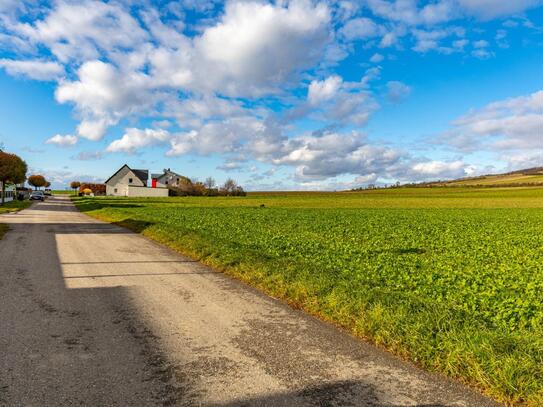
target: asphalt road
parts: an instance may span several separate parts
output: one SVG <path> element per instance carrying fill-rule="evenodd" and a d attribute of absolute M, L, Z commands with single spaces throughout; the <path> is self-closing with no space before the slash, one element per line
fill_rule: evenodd
<path fill-rule="evenodd" d="M 0 223 L 8 223 L 11 229 L 0 243 L 0 405 L 13 406 L 171 406 L 427 406 L 495 406 L 492 402 L 458 384 L 422 371 L 299 311 L 295 310 L 244 285 L 127 230 L 92 219 L 78 212 L 66 197 L 54 197 L 19 213 L 0 216 Z"/>

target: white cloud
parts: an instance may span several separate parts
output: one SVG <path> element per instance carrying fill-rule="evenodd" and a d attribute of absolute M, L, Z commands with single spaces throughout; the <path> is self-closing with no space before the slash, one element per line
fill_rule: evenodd
<path fill-rule="evenodd" d="M 112 65 L 101 61 L 90 61 L 83 64 L 78 71 L 78 81 L 62 81 L 56 91 L 55 95 L 58 102 L 62 103 L 73 102 L 82 119 L 78 129 L 79 135 L 90 140 L 98 140 L 103 137 L 108 127 L 117 123 L 122 118 L 135 113 L 139 113 L 151 107 L 156 100 L 148 90 L 148 79 L 146 75 L 141 73 L 122 73 Z"/>
<path fill-rule="evenodd" d="M 370 62 L 377 63 L 383 61 L 384 57 L 382 54 L 376 53 L 370 58 Z"/>
<path fill-rule="evenodd" d="M 416 0 L 397 0 L 393 1 L 383 0 L 367 0 L 368 6 L 374 14 L 387 19 L 411 25 L 417 25 L 424 24 L 428 25 L 445 22 L 455 17 L 456 11 L 453 3 L 447 0 L 428 4 L 418 9 Z"/>
<path fill-rule="evenodd" d="M 475 110 L 456 120 L 453 124 L 454 128 L 442 136 L 442 142 L 453 145 L 457 148 L 470 150 L 477 148 L 496 150 L 510 150 L 543 148 L 543 90 L 528 95 L 504 100 L 489 104 L 481 109 Z"/>
<path fill-rule="evenodd" d="M 167 142 L 170 138 L 170 135 L 168 131 L 161 129 L 146 129 L 128 128 L 125 132 L 121 139 L 113 141 L 106 149 L 107 152 L 123 152 L 131 154 L 142 148 Z"/>
<path fill-rule="evenodd" d="M 542 0 L 516 0 L 512 1 L 496 0 L 457 0 L 462 9 L 467 13 L 485 19 L 489 19 L 511 15 L 522 12 L 526 10 L 543 4 Z"/>
<path fill-rule="evenodd" d="M 250 117 L 240 117 L 238 118 L 232 118 L 219 122 L 210 122 L 203 125 L 197 129 L 175 135 L 170 142 L 171 149 L 166 154 L 170 156 L 177 156 L 191 153 L 195 153 L 205 155 L 216 153 L 230 153 L 239 152 L 244 144 L 251 140 L 258 140 L 262 135 L 266 134 L 267 129 L 265 124 L 254 118 Z"/>
<path fill-rule="evenodd" d="M 324 179 L 345 174 L 366 175 L 374 173 L 384 173 L 400 162 L 402 157 L 400 153 L 390 148 L 374 146 L 368 143 L 363 136 L 356 133 L 346 134 L 331 133 L 320 136 L 302 136 L 285 141 L 282 149 L 283 155 L 274 159 L 272 163 L 276 165 L 288 165 L 296 167 L 296 178 L 301 179 Z"/>
<path fill-rule="evenodd" d="M 316 105 L 325 101 L 329 100 L 335 96 L 341 87 L 343 83 L 342 77 L 335 75 L 329 77 L 324 80 L 320 81 L 315 80 L 310 83 L 308 90 L 308 95 L 307 97 L 310 104 Z"/>
<path fill-rule="evenodd" d="M 54 144 L 59 146 L 64 147 L 74 146 L 77 142 L 78 140 L 76 136 L 70 135 L 62 135 L 58 134 L 46 140 L 45 144 Z"/>
<path fill-rule="evenodd" d="M 473 41 L 473 47 L 476 48 L 485 48 L 489 46 L 489 45 L 488 41 L 484 40 Z"/>
<path fill-rule="evenodd" d="M 323 2 L 313 6 L 309 0 L 294 0 L 282 7 L 281 2 L 276 5 L 253 2 L 229 2 L 226 6 L 225 13 L 217 24 L 206 29 L 201 36 L 195 39 L 195 46 L 198 82 L 200 86 L 215 90 L 227 95 L 246 96 L 260 95 L 276 91 L 276 85 L 285 86 L 299 70 L 311 67 L 322 55 L 325 46 L 329 41 L 329 31 L 330 13 L 328 8 Z"/>
<path fill-rule="evenodd" d="M 365 17 L 360 17 L 348 21 L 340 30 L 341 34 L 348 40 L 358 40 L 365 39 L 378 36 L 384 33 L 383 32 L 384 28 L 378 25 L 370 19 Z"/>
<path fill-rule="evenodd" d="M 133 17 L 118 4 L 89 0 L 75 3 L 60 1 L 44 19 L 38 21 L 34 24 L 27 23 L 21 24 L 17 27 L 18 34 L 37 44 L 45 44 L 59 60 L 65 62 L 74 59 L 79 61 L 98 58 L 101 56 L 101 51 L 110 52 L 135 47 L 147 38 L 147 34 Z"/>
<path fill-rule="evenodd" d="M 16 76 L 20 75 L 25 76 L 31 79 L 40 80 L 52 80 L 57 79 L 64 74 L 64 70 L 63 66 L 56 62 L 51 61 L 33 60 L 20 60 L 0 59 L 0 67 L 4 68 L 10 75 Z"/>
<path fill-rule="evenodd" d="M 444 179 L 459 178 L 467 176 L 473 173 L 474 168 L 466 164 L 462 161 L 457 160 L 457 161 L 448 162 L 440 161 L 429 161 L 416 163 L 411 168 L 411 175 L 415 175 L 415 178 L 422 179 Z"/>
<path fill-rule="evenodd" d="M 323 120 L 330 120 L 337 123 L 363 125 L 367 122 L 371 113 L 379 107 L 369 93 L 362 89 L 371 78 L 367 77 L 363 78 L 360 82 L 344 82 L 340 76 L 333 75 L 321 81 L 316 80 L 312 81 L 309 86 L 307 99 L 310 106 L 318 113 L 313 115 L 318 119 Z"/>
<path fill-rule="evenodd" d="M 399 103 L 410 95 L 411 91 L 411 87 L 399 81 L 389 81 L 387 84 L 387 97 L 390 102 L 395 103 Z"/>
<path fill-rule="evenodd" d="M 390 47 L 396 43 L 398 39 L 396 33 L 394 32 L 387 32 L 382 38 L 379 45 L 382 48 L 386 48 Z"/>
<path fill-rule="evenodd" d="M 378 16 L 389 20 L 399 22 L 410 25 L 433 25 L 457 19 L 463 16 L 474 16 L 480 19 L 487 20 L 512 15 L 543 4 L 542 0 L 516 0 L 512 1 L 496 0 L 441 0 L 418 7 L 419 2 L 415 0 L 367 0 L 367 4 L 373 13 Z"/>

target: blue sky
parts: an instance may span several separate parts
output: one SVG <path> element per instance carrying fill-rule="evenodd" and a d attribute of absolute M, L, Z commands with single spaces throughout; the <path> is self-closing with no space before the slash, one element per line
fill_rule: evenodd
<path fill-rule="evenodd" d="M 211 175 L 220 182 L 231 176 L 250 190 L 277 189 L 344 189 L 375 183 L 407 182 L 460 177 L 543 165 L 543 74 L 543 0 L 455 0 L 267 1 L 76 1 L 51 2 L 0 0 L 0 139 L 6 150 L 23 156 L 33 172 L 43 173 L 58 188 L 74 180 L 103 181 L 124 163 L 156 172 L 166 167 L 200 181 Z"/>

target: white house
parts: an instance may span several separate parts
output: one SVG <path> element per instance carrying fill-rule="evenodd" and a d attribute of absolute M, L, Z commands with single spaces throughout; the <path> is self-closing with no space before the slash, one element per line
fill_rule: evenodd
<path fill-rule="evenodd" d="M 190 183 L 190 179 L 186 177 L 176 173 L 172 171 L 168 168 L 169 169 L 164 169 L 162 174 L 152 174 L 151 176 L 152 184 L 152 188 L 158 188 L 172 186 L 178 186 L 180 182 L 184 182 L 185 181 Z"/>
<path fill-rule="evenodd" d="M 125 164 L 105 182 L 106 188 L 106 195 L 111 196 L 144 197 L 168 197 L 168 188 L 150 188 L 147 186 L 148 176 L 149 175 L 148 170 L 132 169 L 127 165 Z"/>
<path fill-rule="evenodd" d="M 13 201 L 16 197 L 16 189 L 15 185 L 10 184 L 6 184 L 5 189 L 5 193 L 4 202 L 8 202 Z M 0 203 L 2 200 L 2 181 L 0 181 Z"/>

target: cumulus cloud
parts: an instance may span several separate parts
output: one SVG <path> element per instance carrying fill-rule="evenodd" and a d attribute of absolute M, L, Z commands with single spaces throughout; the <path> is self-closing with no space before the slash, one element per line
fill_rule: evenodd
<path fill-rule="evenodd" d="M 166 154 L 170 156 L 177 156 L 187 154 L 192 152 L 203 155 L 207 155 L 215 153 L 230 153 L 239 152 L 242 146 L 249 141 L 255 141 L 267 133 L 267 128 L 265 124 L 254 118 L 250 117 L 241 117 L 239 118 L 231 118 L 222 122 L 210 122 L 203 125 L 197 129 L 175 135 L 170 141 L 170 149 Z"/>
<path fill-rule="evenodd" d="M 298 72 L 313 65 L 320 57 L 329 38 L 330 11 L 324 3 L 314 5 L 309 1 L 299 0 L 288 2 L 285 6 L 251 2 L 228 2 L 224 14 L 217 25 L 207 28 L 195 41 L 195 50 L 199 68 L 197 73 L 201 80 L 201 85 L 211 88 L 227 95 L 246 96 L 260 95 L 275 91 L 274 87 L 278 85 L 284 86 Z"/>
<path fill-rule="evenodd" d="M 364 125 L 368 120 L 371 113 L 378 107 L 370 94 L 363 89 L 363 85 L 372 78 L 363 78 L 359 83 L 349 82 L 344 82 L 340 76 L 333 75 L 323 80 L 314 80 L 309 84 L 307 99 L 309 104 L 314 108 L 318 110 L 321 117 L 327 120 L 331 120 L 337 123 L 349 123 L 359 125 Z"/>
<path fill-rule="evenodd" d="M 77 142 L 77 137 L 72 135 L 62 135 L 58 134 L 46 140 L 46 144 L 54 144 L 58 146 L 65 147 L 74 146 Z"/>
<path fill-rule="evenodd" d="M 341 87 L 343 83 L 342 78 L 336 75 L 334 75 L 320 81 L 315 80 L 310 83 L 308 90 L 308 95 L 307 97 L 310 104 L 316 105 L 323 102 L 335 97 Z"/>
<path fill-rule="evenodd" d="M 82 119 L 78 129 L 79 135 L 90 140 L 98 140 L 103 137 L 108 127 L 117 123 L 122 118 L 130 114 L 138 113 L 150 108 L 155 100 L 153 94 L 145 91 L 149 88 L 146 74 L 133 72 L 124 74 L 111 64 L 96 60 L 84 63 L 78 70 L 78 80 L 72 81 L 62 81 L 56 91 L 55 95 L 58 102 L 63 103 L 73 102 Z"/>
<path fill-rule="evenodd" d="M 370 38 L 378 36 L 384 34 L 385 28 L 380 26 L 370 19 L 365 17 L 358 17 L 350 20 L 342 27 L 340 31 L 343 36 L 348 40 L 358 40 Z"/>
<path fill-rule="evenodd" d="M 47 81 L 57 79 L 64 74 L 64 70 L 63 66 L 56 62 L 51 61 L 33 60 L 20 60 L 0 59 L 0 67 L 4 68 L 10 75 L 17 76 L 24 76 L 31 79 Z"/>
<path fill-rule="evenodd" d="M 410 175 L 417 179 L 444 179 L 459 178 L 471 175 L 474 171 L 473 167 L 468 165 L 462 161 L 457 160 L 449 162 L 439 161 L 428 161 L 415 163 L 411 167 Z"/>
<path fill-rule="evenodd" d="M 60 1 L 43 20 L 38 20 L 35 24 L 24 23 L 17 26 L 17 33 L 36 44 L 45 44 L 60 61 L 66 62 L 73 59 L 80 61 L 101 57 L 101 51 L 110 52 L 135 47 L 147 38 L 147 34 L 132 16 L 118 4 L 89 0 L 75 3 Z"/>
<path fill-rule="evenodd" d="M 528 95 L 491 103 L 481 109 L 475 110 L 459 118 L 453 122 L 453 128 L 442 136 L 441 140 L 458 148 L 468 150 L 479 148 L 506 150 L 543 148 L 543 90 Z"/>
<path fill-rule="evenodd" d="M 170 138 L 170 135 L 168 131 L 161 129 L 145 129 L 129 128 L 121 138 L 112 142 L 106 149 L 107 152 L 116 152 L 135 153 L 138 149 L 167 142 Z"/>

